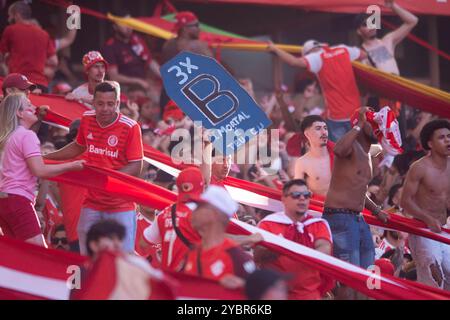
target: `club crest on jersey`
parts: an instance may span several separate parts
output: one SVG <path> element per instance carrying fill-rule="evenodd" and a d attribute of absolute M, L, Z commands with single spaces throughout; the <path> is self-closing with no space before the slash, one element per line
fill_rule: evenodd
<path fill-rule="evenodd" d="M 192 191 L 194 189 L 194 185 L 193 184 L 189 182 L 186 182 L 181 185 L 181 187 L 182 191 L 186 193 Z"/>
<path fill-rule="evenodd" d="M 108 145 L 112 147 L 114 147 L 118 144 L 118 140 L 117 136 L 113 135 L 111 135 L 110 137 L 109 135 L 108 141 Z"/>
<path fill-rule="evenodd" d="M 225 267 L 224 262 L 223 264 L 222 260 L 220 260 L 211 265 L 210 269 L 213 275 L 217 277 L 217 276 L 221 275 L 224 271 Z"/>

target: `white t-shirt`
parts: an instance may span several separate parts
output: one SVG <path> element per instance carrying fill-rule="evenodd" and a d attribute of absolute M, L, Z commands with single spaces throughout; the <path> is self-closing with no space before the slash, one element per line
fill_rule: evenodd
<path fill-rule="evenodd" d="M 73 90 L 72 93 L 75 97 L 75 100 L 80 101 L 78 102 L 82 103 L 91 109 L 93 109 L 93 95 L 89 93 L 88 87 L 88 83 L 84 83 L 78 87 Z"/>

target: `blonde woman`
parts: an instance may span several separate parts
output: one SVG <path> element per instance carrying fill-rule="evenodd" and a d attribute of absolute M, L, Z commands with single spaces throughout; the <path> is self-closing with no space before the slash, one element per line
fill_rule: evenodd
<path fill-rule="evenodd" d="M 82 170 L 84 161 L 76 161 L 67 163 L 50 165 L 44 164 L 40 149 L 40 143 L 35 133 L 30 129 L 33 124 L 37 122 L 36 109 L 24 93 L 14 93 L 7 96 L 0 104 L 0 153 L 2 153 L 2 169 L 0 173 L 0 227 L 5 235 L 28 242 L 46 247 L 45 241 L 41 231 L 38 218 L 34 208 L 36 187 L 38 178 L 48 178 L 72 170 Z"/>

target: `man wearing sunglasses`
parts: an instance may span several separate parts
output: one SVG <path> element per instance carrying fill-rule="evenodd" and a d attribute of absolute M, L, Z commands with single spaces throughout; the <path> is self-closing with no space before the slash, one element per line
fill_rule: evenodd
<path fill-rule="evenodd" d="M 332 246 L 332 240 L 331 231 L 327 222 L 323 219 L 312 216 L 308 210 L 310 199 L 312 195 L 307 186 L 305 181 L 301 179 L 295 179 L 286 183 L 283 188 L 282 199 L 284 207 L 284 212 L 272 213 L 259 222 L 258 227 L 295 242 L 312 248 L 326 254 L 331 254 Z M 289 281 L 289 300 L 317 300 L 322 298 L 324 294 L 333 287 L 333 283 L 321 276 L 319 272 L 295 260 L 283 255 L 276 254 L 262 247 L 256 246 L 254 253 L 254 258 L 260 267 L 273 269 L 285 273 L 291 273 L 295 276 Z"/>
<path fill-rule="evenodd" d="M 52 248 L 59 250 L 62 250 L 69 251 L 70 249 L 69 243 L 67 238 L 66 233 L 64 226 L 65 225 L 60 225 L 58 226 L 57 226 L 53 235 L 51 238 L 51 244 Z"/>

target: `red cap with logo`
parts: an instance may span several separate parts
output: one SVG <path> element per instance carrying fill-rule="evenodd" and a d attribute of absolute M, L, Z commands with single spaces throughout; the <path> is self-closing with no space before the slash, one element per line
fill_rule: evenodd
<path fill-rule="evenodd" d="M 193 22 L 197 22 L 198 20 L 197 16 L 193 13 L 189 11 L 184 11 L 177 13 L 175 17 L 176 19 L 175 28 L 177 32 L 179 30 L 188 24 L 192 23 Z"/>
<path fill-rule="evenodd" d="M 2 86 L 3 89 L 12 88 L 16 88 L 21 90 L 25 90 L 28 89 L 32 91 L 36 88 L 36 85 L 29 81 L 27 77 L 24 75 L 17 73 L 11 73 L 4 78 Z"/>
<path fill-rule="evenodd" d="M 176 183 L 178 191 L 178 202 L 186 202 L 198 199 L 204 190 L 204 181 L 202 173 L 199 168 L 194 167 L 190 167 L 181 171 L 176 179 Z"/>
<path fill-rule="evenodd" d="M 104 64 L 105 68 L 106 69 L 108 65 L 106 60 L 103 57 L 100 52 L 96 51 L 90 51 L 83 56 L 82 63 L 84 67 L 85 72 L 86 71 L 93 65 L 98 62 L 102 62 Z"/>

